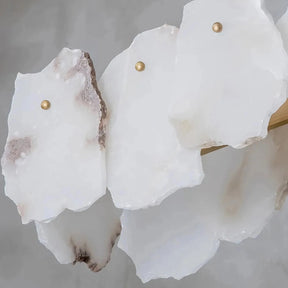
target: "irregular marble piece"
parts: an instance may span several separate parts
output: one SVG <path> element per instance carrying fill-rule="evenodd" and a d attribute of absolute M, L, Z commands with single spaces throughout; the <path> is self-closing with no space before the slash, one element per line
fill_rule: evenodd
<path fill-rule="evenodd" d="M 99 83 L 104 98 L 108 108 L 109 125 L 107 132 L 107 183 L 116 207 L 132 210 L 156 205 L 180 188 L 185 187 L 192 187 L 201 183 L 203 177 L 200 150 L 189 150 L 181 147 L 174 130 L 168 119 L 168 109 L 170 98 L 170 84 L 173 80 L 173 74 L 175 54 L 175 44 L 178 28 L 167 25 L 138 35 L 130 47 L 112 61 L 103 75 Z M 135 64 L 140 61 L 145 63 L 145 70 L 140 72 L 135 69 Z"/>
<path fill-rule="evenodd" d="M 196 272 L 215 254 L 219 244 L 219 240 L 223 240 L 238 243 L 247 238 L 257 236 L 270 218 L 275 208 L 280 209 L 287 195 L 288 187 L 288 125 L 272 131 L 266 139 L 254 144 L 243 150 L 224 149 L 210 154 L 204 157 L 203 162 L 206 176 L 202 184 L 198 187 L 182 190 L 167 199 L 158 207 L 137 211 L 124 211 L 121 218 L 122 230 L 118 246 L 130 256 L 136 265 L 137 274 L 143 282 L 158 278 L 166 278 L 171 277 L 179 279 Z"/>
<path fill-rule="evenodd" d="M 15 92 L 8 121 L 9 133 L 5 150 L 2 160 L 3 173 L 6 181 L 5 194 L 14 201 L 22 218 L 23 223 L 27 223 L 32 220 L 43 221 L 48 221 L 54 218 L 66 208 L 75 211 L 83 210 L 89 207 L 106 192 L 105 146 L 105 126 L 106 108 L 97 87 L 93 65 L 89 55 L 79 50 L 72 50 L 64 48 L 58 56 L 40 73 L 23 75 L 18 73 L 15 85 Z M 41 104 L 44 99 L 50 101 L 51 105 L 50 109 L 46 110 L 41 109 Z"/>
<path fill-rule="evenodd" d="M 202 216 L 209 213 L 205 206 L 195 196 L 193 199 L 194 191 L 188 190 L 183 191 L 179 191 L 163 202 L 159 207 L 155 207 L 144 210 L 132 211 L 124 211 L 121 217 L 122 228 L 122 232 L 117 246 L 124 251 L 130 256 L 136 267 L 137 276 L 145 283 L 151 280 L 161 278 L 168 278 L 172 277 L 179 280 L 186 276 L 196 272 L 211 258 L 215 255 L 219 245 L 215 228 Z"/>
<path fill-rule="evenodd" d="M 115 208 L 110 195 L 105 195 L 86 211 L 77 213 L 76 212 L 66 211 L 55 219 L 49 223 L 43 223 L 35 222 L 39 240 L 46 248 L 50 250 L 61 264 L 68 264 L 80 262 L 86 263 L 93 272 L 99 272 L 109 262 L 111 253 L 117 237 L 119 236 L 121 230 L 120 219 L 120 211 Z"/>
<path fill-rule="evenodd" d="M 182 145 L 186 147 L 207 147 L 226 144 L 236 148 L 241 148 L 267 136 L 267 128 L 271 115 L 279 109 L 286 99 L 288 60 L 280 35 L 271 18 L 264 8 L 261 0 L 195 0 L 185 6 L 183 20 L 179 31 L 177 43 L 177 54 L 173 94 L 169 115 L 172 123 L 175 127 Z M 212 27 L 215 22 L 221 22 L 223 29 L 219 34 L 213 31 Z"/>

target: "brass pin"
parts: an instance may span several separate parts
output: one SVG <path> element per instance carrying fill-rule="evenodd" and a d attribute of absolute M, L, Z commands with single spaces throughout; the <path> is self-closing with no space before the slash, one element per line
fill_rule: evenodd
<path fill-rule="evenodd" d="M 137 62 L 135 65 L 135 69 L 139 72 L 141 72 L 145 70 L 145 63 L 144 63 L 141 61 Z"/>
<path fill-rule="evenodd" d="M 215 33 L 219 33 L 222 32 L 223 28 L 223 25 L 219 22 L 217 22 L 213 24 L 212 29 Z"/>
<path fill-rule="evenodd" d="M 50 109 L 51 105 L 50 101 L 46 100 L 43 100 L 41 103 L 41 107 L 43 110 L 47 110 Z"/>

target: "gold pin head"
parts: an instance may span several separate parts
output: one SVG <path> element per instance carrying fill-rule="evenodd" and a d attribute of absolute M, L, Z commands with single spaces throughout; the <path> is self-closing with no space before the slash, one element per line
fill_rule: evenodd
<path fill-rule="evenodd" d="M 212 29 L 215 33 L 219 33 L 222 32 L 223 28 L 223 27 L 222 23 L 218 22 L 217 22 L 213 24 Z"/>
<path fill-rule="evenodd" d="M 145 69 L 145 63 L 144 63 L 141 61 L 137 62 L 135 65 L 135 69 L 140 72 L 144 71 Z"/>
<path fill-rule="evenodd" d="M 46 100 L 43 100 L 41 103 L 41 107 L 43 110 L 47 110 L 50 109 L 51 105 L 50 101 Z"/>

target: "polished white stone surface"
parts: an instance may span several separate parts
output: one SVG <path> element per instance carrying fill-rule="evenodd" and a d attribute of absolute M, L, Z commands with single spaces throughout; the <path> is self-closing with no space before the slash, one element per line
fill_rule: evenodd
<path fill-rule="evenodd" d="M 129 48 L 112 60 L 105 71 L 99 82 L 99 87 L 107 104 L 108 117 L 107 138 L 107 186 L 112 195 L 115 205 L 120 208 L 133 210 L 158 205 L 166 198 L 181 188 L 192 187 L 200 184 L 203 178 L 203 174 L 200 153 L 200 149 L 186 149 L 180 145 L 173 127 L 168 119 L 168 109 L 171 98 L 171 86 L 174 76 L 174 67 L 176 43 L 178 29 L 173 26 L 164 25 L 158 28 L 141 33 L 134 40 Z M 136 71 L 135 64 L 140 61 L 145 63 L 145 71 Z"/>

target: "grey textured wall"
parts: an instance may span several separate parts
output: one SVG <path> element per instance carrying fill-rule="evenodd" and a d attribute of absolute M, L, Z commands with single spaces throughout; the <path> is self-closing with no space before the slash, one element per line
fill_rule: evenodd
<path fill-rule="evenodd" d="M 0 0 L 0 150 L 2 155 L 7 133 L 7 118 L 13 93 L 14 80 L 18 71 L 23 73 L 40 71 L 63 47 L 80 48 L 91 53 L 99 77 L 111 59 L 128 46 L 136 35 L 143 31 L 166 23 L 180 25 L 183 5 L 189 0 L 58 0 Z M 104 271 L 97 274 L 92 273 L 81 264 L 76 267 L 59 265 L 48 251 L 38 243 L 33 225 L 22 226 L 14 204 L 3 195 L 4 182 L 1 176 L 0 186 L 0 287 L 42 288 L 55 287 L 83 288 L 96 287 L 114 288 L 143 287 L 135 275 L 135 270 L 130 260 L 118 249 L 114 249 L 112 261 Z M 288 226 L 283 227 L 288 218 L 288 204 L 285 210 L 277 214 L 258 240 L 247 240 L 238 247 L 230 244 L 224 244 L 214 259 L 195 276 L 189 277 L 180 282 L 169 280 L 149 282 L 145 287 L 214 287 L 270 287 L 275 286 L 279 288 L 288 286 Z M 288 0 L 266 0 L 267 4 L 276 19 L 282 14 L 288 4 Z"/>

